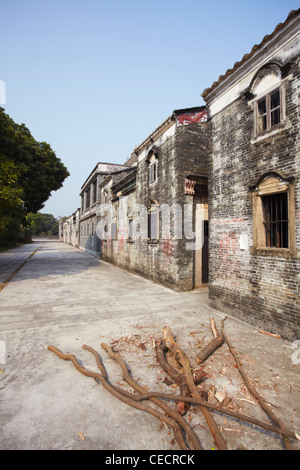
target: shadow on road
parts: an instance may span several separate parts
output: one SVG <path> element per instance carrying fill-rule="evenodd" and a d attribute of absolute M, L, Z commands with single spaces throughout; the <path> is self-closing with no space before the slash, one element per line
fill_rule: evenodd
<path fill-rule="evenodd" d="M 36 241 L 30 244 L 2 253 L 0 257 L 0 263 L 7 274 L 10 283 L 14 283 L 26 279 L 36 279 L 47 276 L 70 276 L 84 271 L 99 265 L 100 260 L 95 257 L 68 245 L 62 243 L 58 241 L 49 241 L 44 242 Z"/>

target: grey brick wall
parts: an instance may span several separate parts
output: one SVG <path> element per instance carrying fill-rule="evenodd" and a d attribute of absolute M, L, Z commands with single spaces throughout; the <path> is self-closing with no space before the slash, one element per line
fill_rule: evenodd
<path fill-rule="evenodd" d="M 209 170 L 210 266 L 210 283 L 209 294 L 212 305 L 246 320 L 254 325 L 291 339 L 298 338 L 300 329 L 300 301 L 299 297 L 300 263 L 299 255 L 300 245 L 300 189 L 299 172 L 300 168 L 299 145 L 299 79 L 300 67 L 299 58 L 294 62 L 290 72 L 293 78 L 286 83 L 286 107 L 287 125 L 281 131 L 261 140 L 254 141 L 254 113 L 245 94 L 229 105 L 209 121 L 209 130 L 212 142 L 209 160 Z M 259 254 L 251 249 L 253 242 L 253 211 L 249 188 L 256 183 L 261 176 L 269 171 L 278 171 L 289 177 L 295 177 L 295 192 L 296 248 L 298 252 L 291 257 L 269 256 Z M 248 238 L 250 249 L 240 249 L 240 235 Z"/>
<path fill-rule="evenodd" d="M 135 191 L 128 195 L 128 208 L 132 207 L 136 202 L 149 207 L 156 201 L 160 207 L 165 204 L 170 205 L 179 204 L 182 209 L 184 204 L 189 204 L 193 207 L 193 196 L 184 194 L 184 186 L 185 176 L 189 174 L 200 174 L 207 175 L 207 123 L 203 122 L 177 127 L 176 133 L 159 147 L 158 166 L 158 180 L 156 184 L 149 185 L 148 163 L 145 159 L 138 163 L 137 170 Z M 186 250 L 186 239 L 179 240 L 174 238 L 174 228 L 171 214 L 171 223 L 170 238 L 162 238 L 162 220 L 160 214 L 160 228 L 159 239 L 155 242 L 139 239 L 132 242 L 122 239 L 112 240 L 102 243 L 102 258 L 123 268 L 135 272 L 178 291 L 193 289 L 193 266 L 194 254 L 192 250 Z M 118 200 L 115 204 L 118 211 Z"/>

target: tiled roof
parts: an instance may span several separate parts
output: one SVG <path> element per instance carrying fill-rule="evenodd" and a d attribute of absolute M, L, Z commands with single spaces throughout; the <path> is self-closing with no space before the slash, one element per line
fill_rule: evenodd
<path fill-rule="evenodd" d="M 231 74 L 246 61 L 259 49 L 268 41 L 272 38 L 293 18 L 300 14 L 300 8 L 296 10 L 292 10 L 289 14 L 287 18 L 284 23 L 279 23 L 271 34 L 265 35 L 263 39 L 260 44 L 254 45 L 250 53 L 245 54 L 241 60 L 235 63 L 233 67 L 227 70 L 225 74 L 220 76 L 217 81 L 214 82 L 211 87 L 205 89 L 201 96 L 205 99 L 206 96 L 215 88 L 227 77 Z"/>

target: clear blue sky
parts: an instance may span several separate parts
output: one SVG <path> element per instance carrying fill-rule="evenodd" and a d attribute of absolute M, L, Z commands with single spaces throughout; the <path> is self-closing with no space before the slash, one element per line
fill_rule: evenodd
<path fill-rule="evenodd" d="M 285 0 L 242 0 L 238 1 L 166 0 L 139 1 L 135 0 L 0 0 L 0 79 L 6 83 L 6 104 L 2 106 L 16 123 L 25 123 L 36 140 L 48 142 L 72 175 L 65 181 L 63 188 L 53 193 L 41 212 L 51 213 L 56 217 L 69 215 L 80 206 L 79 194 L 81 186 L 98 161 L 124 163 L 136 145 L 140 143 L 176 109 L 196 106 L 204 104 L 200 94 L 230 68 L 286 18 L 291 10 L 299 8 L 299 1 Z"/>

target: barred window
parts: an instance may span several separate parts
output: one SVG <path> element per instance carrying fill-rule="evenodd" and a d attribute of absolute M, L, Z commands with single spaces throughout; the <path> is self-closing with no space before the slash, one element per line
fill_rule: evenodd
<path fill-rule="evenodd" d="M 266 243 L 266 247 L 288 248 L 288 197 L 287 193 L 281 193 L 264 196 L 262 196 L 262 202 Z"/>
<path fill-rule="evenodd" d="M 258 253 L 283 256 L 294 256 L 296 252 L 295 227 L 295 186 L 293 178 L 285 179 L 276 172 L 270 172 L 259 179 L 258 183 L 250 188 L 252 193 L 253 207 L 253 247 Z"/>

